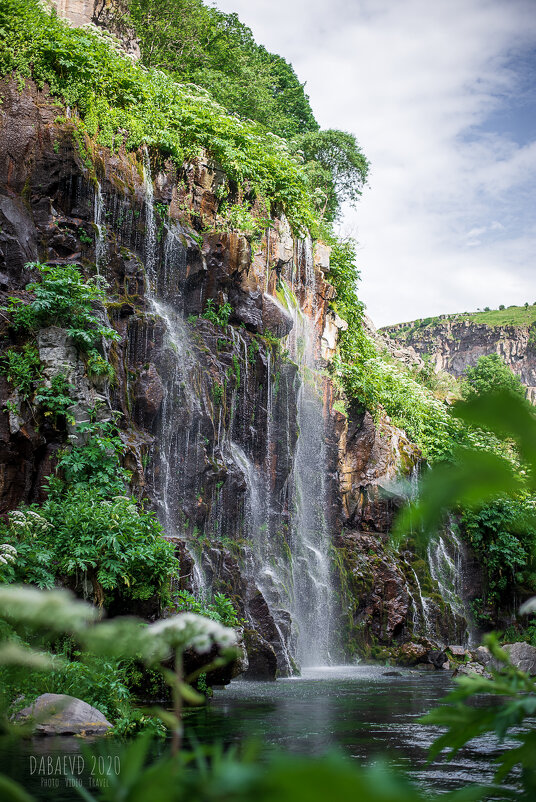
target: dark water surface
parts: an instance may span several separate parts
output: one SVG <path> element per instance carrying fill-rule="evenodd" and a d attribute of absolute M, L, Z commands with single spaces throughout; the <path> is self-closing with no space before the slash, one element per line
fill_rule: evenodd
<path fill-rule="evenodd" d="M 450 762 L 442 760 L 427 766 L 427 749 L 440 732 L 439 728 L 418 723 L 418 718 L 437 705 L 454 686 L 448 672 L 397 669 L 402 676 L 386 676 L 391 669 L 375 666 L 339 666 L 304 669 L 300 678 L 280 679 L 276 683 L 235 681 L 224 690 L 216 691 L 210 707 L 188 712 L 187 731 L 193 732 L 199 741 L 207 742 L 216 737 L 229 744 L 253 737 L 265 744 L 276 745 L 285 751 L 306 755 L 319 755 L 330 749 L 340 749 L 363 764 L 383 755 L 408 772 L 419 785 L 438 792 L 453 789 L 469 783 L 491 784 L 495 768 L 492 761 L 505 749 L 494 736 L 484 736 L 474 741 Z"/>
<path fill-rule="evenodd" d="M 448 673 L 400 670 L 401 676 L 386 676 L 387 668 L 366 666 L 343 666 L 329 668 L 305 669 L 301 678 L 281 679 L 274 683 L 235 681 L 225 689 L 215 691 L 215 696 L 207 707 L 188 711 L 185 722 L 186 740 L 190 734 L 202 744 L 218 740 L 231 744 L 253 738 L 267 746 L 277 746 L 286 751 L 306 755 L 318 755 L 336 747 L 364 764 L 383 754 L 408 772 L 418 784 L 435 791 L 444 791 L 470 783 L 492 783 L 493 761 L 502 749 L 494 737 L 485 736 L 475 741 L 451 762 L 442 761 L 426 766 L 427 748 L 439 732 L 438 728 L 417 723 L 418 717 L 437 705 L 453 685 Z M 67 802 L 80 798 L 67 779 L 69 772 L 90 791 L 95 791 L 91 760 L 73 763 L 80 755 L 81 740 L 74 738 L 40 739 L 18 742 L 0 742 L 0 770 L 22 783 L 37 799 Z M 121 769 L 116 757 L 121 745 L 117 740 L 107 739 L 108 770 L 114 772 Z"/>

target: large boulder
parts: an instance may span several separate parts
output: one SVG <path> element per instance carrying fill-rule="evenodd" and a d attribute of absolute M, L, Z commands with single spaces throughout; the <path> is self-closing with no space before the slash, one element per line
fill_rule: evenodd
<path fill-rule="evenodd" d="M 81 700 L 71 696 L 60 694 L 45 693 L 37 698 L 35 702 L 18 713 L 17 720 L 21 722 L 34 722 L 34 731 L 39 734 L 46 735 L 93 735 L 105 733 L 113 726 L 100 711 Z"/>
<path fill-rule="evenodd" d="M 275 681 L 277 669 L 277 656 L 272 645 L 255 630 L 247 629 L 244 633 L 244 641 L 247 649 L 248 665 L 248 669 L 241 675 L 246 679 Z"/>
<path fill-rule="evenodd" d="M 493 658 L 489 649 L 485 646 L 480 646 L 473 652 L 473 660 L 485 667 L 490 664 Z"/>
<path fill-rule="evenodd" d="M 505 644 L 504 649 L 508 654 L 511 662 L 515 667 L 527 673 L 532 676 L 536 675 L 536 647 L 524 642 L 517 642 L 510 644 Z"/>
<path fill-rule="evenodd" d="M 448 661 L 447 656 L 445 652 L 441 650 L 430 650 L 427 655 L 428 662 L 432 664 L 436 669 L 442 669 Z"/>
<path fill-rule="evenodd" d="M 397 663 L 408 666 L 415 665 L 421 662 L 426 662 L 426 658 L 428 653 L 428 647 L 422 644 L 416 643 L 408 642 L 403 644 L 398 651 L 397 659 Z"/>

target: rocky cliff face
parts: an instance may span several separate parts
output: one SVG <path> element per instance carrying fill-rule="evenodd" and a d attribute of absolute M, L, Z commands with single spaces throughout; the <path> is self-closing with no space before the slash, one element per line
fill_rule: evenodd
<path fill-rule="evenodd" d="M 205 592 L 223 591 L 234 599 L 245 622 L 250 677 L 270 677 L 292 673 L 297 664 L 324 660 L 422 636 L 447 639 L 454 619 L 445 603 L 423 613 L 425 571 L 412 554 L 397 558 L 386 547 L 387 532 L 403 495 L 395 480 L 414 469 L 420 456 L 401 431 L 354 408 L 347 417 L 333 410 L 335 391 L 325 371 L 343 323 L 329 308 L 335 291 L 324 277 L 329 268 L 329 248 L 294 237 L 281 217 L 255 242 L 233 231 L 222 231 L 218 215 L 218 187 L 223 178 L 219 166 L 201 158 L 178 169 L 154 153 L 112 153 L 78 137 L 76 121 L 65 120 L 47 95 L 29 84 L 22 94 L 14 83 L 3 82 L 0 119 L 0 293 L 25 297 L 25 285 L 35 276 L 27 263 L 80 264 L 87 272 L 99 272 L 108 282 L 108 302 L 100 314 L 121 335 L 108 354 L 117 375 L 113 384 L 91 378 L 64 330 L 51 327 L 38 334 L 39 354 L 48 377 L 62 370 L 73 384 L 73 415 L 80 417 L 97 404 L 103 417 L 121 412 L 121 432 L 135 492 L 149 499 L 180 556 L 180 575 L 172 578 L 173 587 Z M 12 402 L 0 418 L 0 511 L 42 498 L 43 478 L 53 470 L 56 453 L 68 436 L 22 402 L 1 376 L 2 399 Z M 2 350 L 18 340 L 4 319 Z M 149 618 L 160 611 L 138 610 Z"/>
<path fill-rule="evenodd" d="M 474 366 L 481 356 L 498 353 L 527 387 L 527 395 L 534 402 L 536 398 L 536 349 L 531 338 L 531 328 L 527 326 L 491 326 L 474 322 L 469 319 L 452 320 L 448 318 L 422 327 L 411 327 L 408 332 L 407 324 L 387 327 L 381 331 L 390 335 L 393 340 L 403 346 L 412 348 L 420 355 L 430 355 L 437 368 L 448 372 L 459 378 L 463 375 L 467 367 Z"/>

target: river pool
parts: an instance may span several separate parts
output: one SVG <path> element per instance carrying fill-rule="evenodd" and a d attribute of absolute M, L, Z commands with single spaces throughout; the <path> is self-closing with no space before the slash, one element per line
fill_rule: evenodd
<path fill-rule="evenodd" d="M 185 733 L 203 743 L 218 739 L 229 745 L 253 738 L 269 748 L 274 747 L 304 755 L 319 755 L 330 749 L 338 749 L 364 764 L 383 754 L 408 772 L 417 783 L 432 790 L 444 791 L 470 783 L 492 783 L 493 761 L 501 749 L 493 736 L 485 736 L 475 741 L 453 760 L 426 764 L 427 748 L 438 733 L 437 728 L 420 724 L 417 719 L 440 701 L 453 685 L 448 672 L 407 670 L 398 669 L 399 676 L 389 676 L 390 669 L 374 666 L 341 666 L 304 669 L 301 677 L 267 682 L 233 681 L 227 688 L 215 690 L 215 696 L 205 708 L 188 710 L 185 719 Z M 0 770 L 22 783 L 37 799 L 64 802 L 81 798 L 68 784 L 66 777 L 69 772 L 91 789 L 93 768 L 90 762 L 78 763 L 80 741 L 74 738 L 40 739 L 12 743 L 4 742 L 0 760 Z M 107 747 L 111 772 L 120 768 L 114 760 L 121 744 L 110 738 Z M 49 776 L 46 772 L 47 765 L 60 770 Z"/>

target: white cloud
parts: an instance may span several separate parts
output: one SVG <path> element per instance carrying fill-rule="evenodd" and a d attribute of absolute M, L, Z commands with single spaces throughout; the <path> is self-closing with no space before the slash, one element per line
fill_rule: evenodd
<path fill-rule="evenodd" d="M 251 26 L 258 41 L 291 61 L 310 95 L 313 108 L 322 126 L 354 131 L 371 163 L 370 183 L 357 210 L 348 212 L 346 225 L 358 230 L 362 276 L 361 293 L 377 325 L 451 311 L 519 302 L 536 298 L 534 209 L 535 205 L 536 141 L 519 144 L 503 132 L 484 127 L 489 114 L 497 115 L 519 90 L 515 59 L 536 45 L 536 19 L 533 0 L 406 0 L 360 0 L 356 2 L 309 0 L 217 0 L 221 10 L 238 12 L 241 19 Z M 515 132 L 515 116 L 510 127 Z"/>

